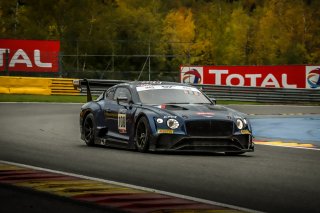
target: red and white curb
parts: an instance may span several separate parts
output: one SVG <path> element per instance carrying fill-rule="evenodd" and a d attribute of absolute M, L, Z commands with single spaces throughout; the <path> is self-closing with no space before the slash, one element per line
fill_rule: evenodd
<path fill-rule="evenodd" d="M 66 197 L 71 199 L 83 202 L 88 202 L 97 205 L 115 209 L 119 211 L 136 213 L 165 212 L 225 212 L 229 213 L 234 212 L 257 212 L 257 211 L 221 203 L 196 198 L 167 192 L 157 190 L 143 187 L 111 181 L 85 176 L 26 165 L 4 161 L 0 161 L 0 184 L 7 184 L 28 188 L 38 191 L 49 193 L 54 195 Z"/>

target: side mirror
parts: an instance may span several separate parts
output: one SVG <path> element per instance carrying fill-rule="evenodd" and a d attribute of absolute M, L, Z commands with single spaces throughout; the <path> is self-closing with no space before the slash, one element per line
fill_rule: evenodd
<path fill-rule="evenodd" d="M 117 97 L 117 104 L 121 105 L 121 103 L 128 103 L 128 97 Z"/>
<path fill-rule="evenodd" d="M 118 97 L 117 100 L 117 104 L 123 106 L 127 109 L 129 108 L 131 111 L 132 107 L 133 102 L 131 98 L 125 97 Z"/>
<path fill-rule="evenodd" d="M 215 98 L 210 98 L 210 100 L 215 106 L 217 103 L 217 102 Z"/>

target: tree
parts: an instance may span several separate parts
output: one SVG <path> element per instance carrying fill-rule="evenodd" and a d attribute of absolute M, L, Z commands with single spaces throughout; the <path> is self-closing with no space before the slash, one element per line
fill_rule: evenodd
<path fill-rule="evenodd" d="M 168 60 L 167 66 L 173 66 L 178 67 L 182 64 L 190 64 L 190 52 L 193 48 L 193 43 L 195 40 L 195 26 L 191 9 L 183 8 L 178 9 L 180 10 L 173 10 L 168 13 L 165 18 L 163 27 L 162 31 L 161 48 L 164 54 L 175 56 Z"/>
<path fill-rule="evenodd" d="M 40 39 L 52 39 L 61 41 L 62 62 L 65 76 L 103 77 L 108 71 L 108 77 L 136 79 L 140 72 L 145 68 L 145 64 L 150 62 L 153 72 L 160 71 L 153 77 L 159 79 L 164 78 L 170 74 L 178 76 L 180 64 L 207 65 L 245 65 L 294 64 L 320 64 L 320 1 L 316 0 L 178 0 L 171 1 L 153 0 L 147 1 L 141 0 L 14 0 L 12 1 L 0 1 L 0 38 Z M 143 71 L 142 78 L 146 77 Z"/>

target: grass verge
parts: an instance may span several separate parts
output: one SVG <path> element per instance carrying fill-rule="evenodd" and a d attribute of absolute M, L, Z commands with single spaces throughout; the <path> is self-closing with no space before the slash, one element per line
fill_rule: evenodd
<path fill-rule="evenodd" d="M 77 96 L 57 95 L 25 95 L 7 94 L 0 94 L 0 102 L 49 102 L 68 103 L 85 103 L 86 101 L 86 96 Z"/>

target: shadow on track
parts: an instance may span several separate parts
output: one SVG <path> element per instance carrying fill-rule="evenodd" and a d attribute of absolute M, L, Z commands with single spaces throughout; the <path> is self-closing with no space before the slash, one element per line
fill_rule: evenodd
<path fill-rule="evenodd" d="M 124 148 L 110 147 L 101 145 L 97 145 L 89 147 L 84 144 L 85 145 L 78 145 L 77 147 L 81 148 L 94 149 L 99 148 L 99 150 L 102 148 L 110 150 L 112 150 L 124 153 L 136 153 L 142 155 L 140 156 L 146 155 L 150 155 L 175 156 L 199 156 L 218 157 L 231 157 L 246 158 L 250 158 L 254 156 L 248 155 L 246 155 L 250 153 L 246 153 L 237 155 L 228 155 L 224 153 L 220 152 L 213 152 L 207 151 L 209 152 L 201 151 L 151 151 L 143 153 L 138 152 L 137 150 L 123 149 Z"/>

